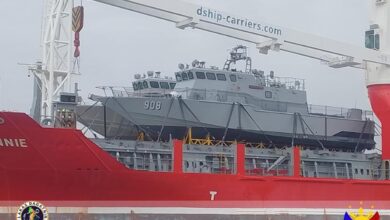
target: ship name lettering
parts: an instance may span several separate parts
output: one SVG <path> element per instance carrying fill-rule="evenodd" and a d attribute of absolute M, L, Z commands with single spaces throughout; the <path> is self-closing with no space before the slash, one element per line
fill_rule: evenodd
<path fill-rule="evenodd" d="M 26 139 L 22 139 L 6 138 L 0 138 L 0 147 L 19 147 L 24 148 L 28 147 Z"/>

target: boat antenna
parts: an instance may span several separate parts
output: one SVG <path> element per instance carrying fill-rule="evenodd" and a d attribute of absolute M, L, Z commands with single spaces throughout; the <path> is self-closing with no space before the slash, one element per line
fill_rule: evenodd
<path fill-rule="evenodd" d="M 235 47 L 230 51 L 230 58 L 227 59 L 224 65 L 224 70 L 230 70 L 231 64 L 236 64 L 236 62 L 241 60 L 245 60 L 246 64 L 246 67 L 245 72 L 250 73 L 252 68 L 252 64 L 251 59 L 248 55 L 247 51 L 247 47 L 242 45 L 239 45 Z"/>

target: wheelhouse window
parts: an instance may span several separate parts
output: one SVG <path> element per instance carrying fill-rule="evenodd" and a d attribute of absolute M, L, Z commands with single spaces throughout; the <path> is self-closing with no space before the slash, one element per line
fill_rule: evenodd
<path fill-rule="evenodd" d="M 237 82 L 237 76 L 235 74 L 231 74 L 230 76 L 230 80 L 233 82 Z"/>
<path fill-rule="evenodd" d="M 155 81 L 150 81 L 150 86 L 153 88 L 160 88 L 159 83 Z"/>
<path fill-rule="evenodd" d="M 176 83 L 170 83 L 170 88 L 173 89 L 175 88 Z"/>
<path fill-rule="evenodd" d="M 375 33 L 375 30 L 370 30 L 365 32 L 365 44 L 366 48 L 378 50 L 380 49 L 380 37 L 378 33 Z"/>
<path fill-rule="evenodd" d="M 215 73 L 213 73 L 207 72 L 206 75 L 207 79 L 212 80 L 216 80 L 216 77 Z"/>
<path fill-rule="evenodd" d="M 220 74 L 216 74 L 218 80 L 222 81 L 226 81 L 226 75 L 224 74 L 218 73 Z"/>
<path fill-rule="evenodd" d="M 160 87 L 163 89 L 169 89 L 170 87 L 169 88 L 169 83 L 167 82 L 160 82 Z"/>
<path fill-rule="evenodd" d="M 188 72 L 188 78 L 191 79 L 189 80 L 194 79 L 194 75 L 193 72 Z"/>
<path fill-rule="evenodd" d="M 181 80 L 182 82 L 182 77 L 180 73 L 176 73 L 175 75 L 176 77 L 176 81 L 180 82 Z"/>
<path fill-rule="evenodd" d="M 186 72 L 182 72 L 182 80 L 184 81 L 188 80 L 188 76 Z"/>
<path fill-rule="evenodd" d="M 205 73 L 203 72 L 196 72 L 196 75 L 197 79 L 205 79 L 206 77 L 205 78 Z"/>
<path fill-rule="evenodd" d="M 143 83 L 143 88 L 148 88 L 149 86 L 148 87 L 148 83 L 149 82 L 145 81 Z"/>
<path fill-rule="evenodd" d="M 133 90 L 136 91 L 138 90 L 138 84 L 135 82 L 131 83 L 133 84 Z"/>
<path fill-rule="evenodd" d="M 143 83 L 142 82 L 138 82 L 138 86 L 139 90 L 142 90 L 143 88 Z"/>

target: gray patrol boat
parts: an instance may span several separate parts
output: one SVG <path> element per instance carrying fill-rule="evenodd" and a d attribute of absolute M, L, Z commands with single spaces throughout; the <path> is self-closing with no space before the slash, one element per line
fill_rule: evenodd
<path fill-rule="evenodd" d="M 340 151 L 351 151 L 355 152 L 374 148 L 375 123 L 372 119 L 372 112 L 360 110 L 308 105 L 304 80 L 291 78 L 276 77 L 272 71 L 267 75 L 262 71 L 251 68 L 251 59 L 247 55 L 246 46 L 236 46 L 230 53 L 230 57 L 226 62 L 223 69 L 213 67 L 207 68 L 204 62 L 194 61 L 191 66 L 179 65 L 180 71 L 175 73 L 177 83 L 172 92 L 151 94 L 147 96 L 140 96 L 128 89 L 114 91 L 112 96 L 105 96 L 91 95 L 92 99 L 99 101 L 109 110 L 132 124 L 131 131 L 127 129 L 124 133 L 141 133 L 151 140 L 156 141 L 167 141 L 173 139 L 182 139 L 188 136 L 191 131 L 191 137 L 200 138 L 206 137 L 212 140 L 231 141 L 242 141 L 248 143 L 259 143 L 264 147 L 303 146 L 309 149 L 327 149 Z M 238 71 L 232 68 L 232 64 L 242 60 L 246 62 L 246 71 Z"/>

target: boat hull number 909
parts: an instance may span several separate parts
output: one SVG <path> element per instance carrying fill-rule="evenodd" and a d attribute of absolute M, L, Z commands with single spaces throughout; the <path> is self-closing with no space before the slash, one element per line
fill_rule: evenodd
<path fill-rule="evenodd" d="M 149 110 L 161 110 L 161 101 L 146 100 L 144 103 L 144 109 Z"/>

